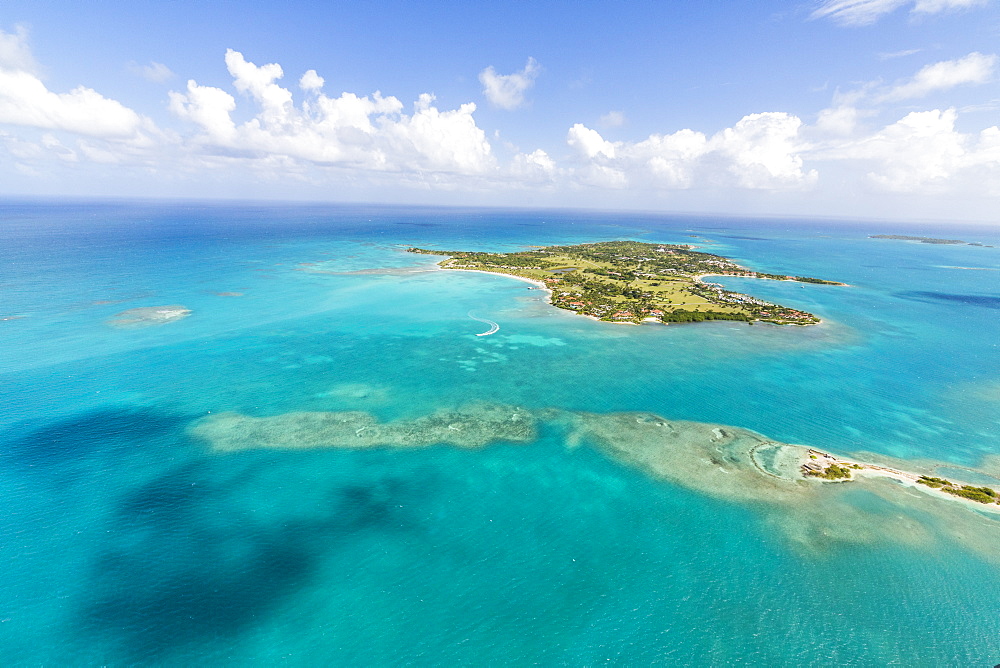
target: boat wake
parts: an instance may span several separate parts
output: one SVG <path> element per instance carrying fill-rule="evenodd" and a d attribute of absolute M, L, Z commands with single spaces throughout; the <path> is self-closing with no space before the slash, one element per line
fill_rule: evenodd
<path fill-rule="evenodd" d="M 487 319 L 480 318 L 474 315 L 472 311 L 468 312 L 468 316 L 474 320 L 487 324 L 491 326 L 489 330 L 482 333 L 476 334 L 476 336 L 486 336 L 491 335 L 495 333 L 500 329 L 499 325 L 495 322 Z"/>

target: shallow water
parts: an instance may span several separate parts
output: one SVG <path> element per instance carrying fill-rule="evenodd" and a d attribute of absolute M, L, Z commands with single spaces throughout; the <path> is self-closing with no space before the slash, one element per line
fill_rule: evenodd
<path fill-rule="evenodd" d="M 241 207 L 216 205 L 6 204 L 0 222 L 0 324 L 4 570 L 0 571 L 0 661 L 7 665 L 163 662 L 358 664 L 677 662 L 698 663 L 977 665 L 1000 662 L 1000 624 L 994 612 L 1000 578 L 987 517 L 882 484 L 831 487 L 794 504 L 712 490 L 679 458 L 659 473 L 593 441 L 595 429 L 621 411 L 745 428 L 780 442 L 975 467 L 1000 451 L 1000 363 L 994 302 L 1000 295 L 995 272 L 960 268 L 1000 269 L 1000 249 L 867 239 L 874 233 L 918 234 L 997 244 L 997 234 L 979 229 L 577 213 L 346 207 Z M 553 309 L 524 282 L 479 274 L 397 271 L 432 267 L 435 258 L 403 253 L 406 246 L 493 250 L 618 238 L 697 244 L 758 269 L 844 281 L 850 288 L 725 278 L 726 287 L 815 312 L 825 323 L 805 329 L 715 322 L 683 326 L 614 326 Z M 222 412 L 266 419 L 305 413 L 364 414 L 371 424 L 423 425 L 419 420 L 476 403 L 507 405 L 547 417 L 528 438 L 511 431 L 498 442 L 449 442 L 438 433 L 420 448 L 398 447 L 402 435 L 363 449 L 232 447 L 220 453 L 193 429 Z M 184 319 L 130 330 L 107 325 L 117 313 L 165 304 L 192 310 Z M 598 419 L 575 440 L 566 412 Z M 501 326 L 487 337 L 469 312 Z"/>

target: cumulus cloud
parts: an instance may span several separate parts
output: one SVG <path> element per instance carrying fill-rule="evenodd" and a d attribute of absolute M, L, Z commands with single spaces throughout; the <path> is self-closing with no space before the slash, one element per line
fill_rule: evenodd
<path fill-rule="evenodd" d="M 657 188 L 682 189 L 703 186 L 754 189 L 797 189 L 811 186 L 817 179 L 816 171 L 803 169 L 803 160 L 800 154 L 806 147 L 800 138 L 801 119 L 778 111 L 745 116 L 731 128 L 727 128 L 710 137 L 688 128 L 667 135 L 655 134 L 640 142 L 608 142 L 597 131 L 580 124 L 573 125 L 568 134 L 567 143 L 574 148 L 583 164 L 578 170 L 578 178 L 586 183 L 617 187 L 632 185 Z"/>
<path fill-rule="evenodd" d="M 554 160 L 542 149 L 537 149 L 531 153 L 517 153 L 513 158 L 508 168 L 510 175 L 517 181 L 527 184 L 553 183 L 557 177 L 561 175 L 561 171 L 557 166 Z"/>
<path fill-rule="evenodd" d="M 822 0 L 812 13 L 811 18 L 827 18 L 846 26 L 861 26 L 873 24 L 885 15 L 891 13 L 904 6 L 911 6 L 911 14 L 918 15 L 935 14 L 948 11 L 967 9 L 988 4 L 989 0 Z"/>
<path fill-rule="evenodd" d="M 962 58 L 934 63 L 924 67 L 912 78 L 895 86 L 881 97 L 879 101 L 890 101 L 919 98 L 936 91 L 949 89 L 963 84 L 982 84 L 988 82 L 993 76 L 998 56 L 992 54 L 985 55 L 976 51 Z"/>
<path fill-rule="evenodd" d="M 978 191 L 980 195 L 1000 186 L 1000 130 L 995 126 L 982 131 L 977 135 L 959 132 L 956 128 L 957 112 L 953 109 L 912 112 L 895 122 L 866 136 L 849 141 L 828 145 L 816 151 L 812 158 L 821 161 L 832 161 L 858 169 L 865 169 L 868 182 L 879 190 L 904 193 L 939 193 L 949 191 Z"/>
<path fill-rule="evenodd" d="M 0 123 L 50 130 L 61 130 L 87 136 L 122 139 L 136 138 L 143 127 L 151 127 L 150 122 L 117 101 L 104 97 L 92 89 L 80 86 L 67 93 L 57 93 L 50 91 L 34 72 L 35 66 L 27 41 L 27 32 L 20 29 L 13 34 L 0 31 Z"/>
<path fill-rule="evenodd" d="M 820 135 L 846 137 L 853 135 L 857 127 L 859 119 L 866 114 L 851 105 L 841 105 L 836 107 L 825 109 L 819 112 L 815 127 Z"/>
<path fill-rule="evenodd" d="M 312 70 L 300 79 L 300 86 L 316 94 L 306 103 L 296 105 L 291 92 L 276 82 L 284 76 L 279 64 L 255 65 L 238 52 L 230 49 L 224 58 L 235 89 L 246 96 L 257 108 L 254 117 L 239 125 L 231 116 L 237 107 L 236 99 L 224 90 L 188 81 L 186 92 L 170 92 L 170 109 L 179 117 L 192 122 L 202 131 L 197 141 L 206 147 L 248 157 L 280 156 L 319 164 L 398 172 L 436 172 L 469 175 L 489 173 L 497 167 L 489 142 L 474 120 L 475 103 L 464 104 L 454 110 L 438 110 L 432 96 L 424 93 L 415 103 L 411 114 L 403 113 L 404 105 L 394 97 L 384 97 L 377 92 L 368 97 L 345 92 L 335 99 L 319 93 L 322 78 Z"/>
<path fill-rule="evenodd" d="M 965 196 L 1000 195 L 1000 127 L 969 133 L 959 131 L 956 109 L 917 111 L 874 125 L 882 103 L 919 98 L 957 86 L 987 83 L 996 75 L 997 56 L 978 53 L 929 65 L 893 85 L 876 81 L 837 96 L 808 128 L 796 115 L 776 111 L 746 115 L 720 130 L 681 129 L 610 142 L 599 130 L 577 122 L 565 132 L 566 150 L 556 153 L 500 145 L 509 159 L 501 163 L 475 118 L 476 104 L 468 103 L 452 109 L 439 108 L 432 94 L 420 95 L 411 106 L 382 93 L 325 95 L 323 78 L 313 69 L 283 85 L 285 73 L 277 63 L 257 65 L 232 49 L 223 58 L 232 83 L 222 87 L 201 85 L 192 79 L 169 94 L 169 107 L 182 131 L 164 132 L 134 110 L 83 85 L 67 92 L 49 90 L 39 78 L 24 30 L 0 35 L 0 144 L 7 175 L 86 174 L 137 174 L 137 166 L 174 178 L 200 181 L 215 178 L 257 179 L 283 191 L 298 184 L 329 192 L 333 183 L 372 188 L 460 189 L 471 185 L 480 194 L 518 188 L 568 195 L 588 188 L 619 189 L 632 201 L 633 193 L 665 193 L 690 200 L 741 191 L 740 199 L 766 192 L 766 202 L 830 196 L 830 189 L 858 185 L 851 193 L 863 199 L 862 191 Z M 613 111 L 599 118 L 598 127 L 619 127 L 625 115 Z M 526 85 L 501 93 L 522 104 Z M 534 77 L 539 67 L 531 59 L 519 76 Z M 820 183 L 817 166 L 834 177 Z"/>
<path fill-rule="evenodd" d="M 993 79 L 998 59 L 996 55 L 973 52 L 961 58 L 933 63 L 925 66 L 912 76 L 890 85 L 884 85 L 879 81 L 868 82 L 854 90 L 843 92 L 838 91 L 833 100 L 833 106 L 819 112 L 813 131 L 826 139 L 851 137 L 859 128 L 861 119 L 878 115 L 880 106 L 888 103 L 925 97 L 931 94 L 963 85 L 985 84 Z"/>
<path fill-rule="evenodd" d="M 30 49 L 28 41 L 28 31 L 22 26 L 18 26 L 13 34 L 0 30 L 0 69 L 29 72 L 36 73 L 38 68 Z"/>
<path fill-rule="evenodd" d="M 484 87 L 483 93 L 492 104 L 503 109 L 512 110 L 524 105 L 524 93 L 532 87 L 541 69 L 534 57 L 529 57 L 525 66 L 521 71 L 506 75 L 497 74 L 492 65 L 480 72 L 479 80 Z"/>
<path fill-rule="evenodd" d="M 715 135 L 709 143 L 710 148 L 729 159 L 728 171 L 736 178 L 738 185 L 745 188 L 764 189 L 787 187 L 799 187 L 813 183 L 817 177 L 816 171 L 802 172 L 803 161 L 799 153 L 805 148 L 799 138 L 799 132 L 803 122 L 797 117 L 782 111 L 747 115 L 732 127 Z"/>
<path fill-rule="evenodd" d="M 26 72 L 0 69 L 0 123 L 4 123 L 53 130 L 62 130 L 88 136 L 111 138 L 125 138 L 136 137 L 145 122 L 137 113 L 118 102 L 104 97 L 92 89 L 80 86 L 67 93 L 56 93 L 49 91 L 37 77 Z"/>
<path fill-rule="evenodd" d="M 299 82 L 300 88 L 305 91 L 317 91 L 321 89 L 325 83 L 325 79 L 317 74 L 316 70 L 312 69 L 304 73 Z"/>
<path fill-rule="evenodd" d="M 578 151 L 581 156 L 588 159 L 592 159 L 598 156 L 613 159 L 615 155 L 615 148 L 613 144 L 607 141 L 595 130 L 588 128 L 582 124 L 577 123 L 569 129 L 567 143 Z"/>
<path fill-rule="evenodd" d="M 853 151 L 855 157 L 871 159 L 879 162 L 879 170 L 869 173 L 869 177 L 877 184 L 888 190 L 907 192 L 945 182 L 959 169 L 966 154 L 966 138 L 955 130 L 956 114 L 954 110 L 914 112 L 858 144 Z"/>

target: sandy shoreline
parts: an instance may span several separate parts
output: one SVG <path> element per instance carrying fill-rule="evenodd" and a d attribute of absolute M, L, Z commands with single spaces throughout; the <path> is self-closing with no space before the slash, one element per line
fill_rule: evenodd
<path fill-rule="evenodd" d="M 530 283 L 547 293 L 549 298 L 548 303 L 559 311 L 566 311 L 575 315 L 589 318 L 597 322 L 602 322 L 610 324 L 625 325 L 636 325 L 641 324 L 627 321 L 605 321 L 595 316 L 574 311 L 556 306 L 551 302 L 553 290 L 540 281 L 515 275 L 498 272 L 492 272 L 480 270 L 463 269 L 438 267 L 440 270 L 447 271 L 468 272 L 481 273 L 489 275 L 506 277 Z M 668 324 L 652 318 L 647 318 L 643 320 L 665 325 Z"/>
<path fill-rule="evenodd" d="M 793 282 L 814 285 L 830 285 L 830 283 L 814 283 L 807 281 L 798 281 L 793 278 L 776 279 L 770 278 L 763 278 L 756 276 L 747 276 L 732 274 L 713 274 L 696 275 L 692 278 L 698 282 L 704 283 L 704 279 L 710 277 L 733 278 L 752 278 L 758 280 L 770 280 L 784 282 Z M 838 287 L 851 287 L 850 283 L 834 282 L 831 284 Z"/>
<path fill-rule="evenodd" d="M 471 273 L 481 273 L 494 276 L 502 276 L 530 283 L 543 290 L 551 296 L 553 291 L 541 281 L 536 280 L 511 274 L 472 269 L 450 268 L 442 267 L 438 265 L 437 268 L 441 271 L 451 271 Z"/>
<path fill-rule="evenodd" d="M 937 498 L 960 502 L 965 505 L 986 512 L 1000 514 L 1000 505 L 983 503 L 951 494 L 939 488 L 935 488 L 917 482 L 922 475 L 887 467 L 863 462 L 843 457 L 838 457 L 825 452 L 803 446 L 798 446 L 803 448 L 803 455 L 801 459 L 801 465 L 814 464 L 824 469 L 832 465 L 850 468 L 853 478 L 828 482 L 850 482 L 854 477 L 879 478 L 889 478 L 909 487 Z M 952 481 L 957 485 L 968 484 L 961 481 Z"/>

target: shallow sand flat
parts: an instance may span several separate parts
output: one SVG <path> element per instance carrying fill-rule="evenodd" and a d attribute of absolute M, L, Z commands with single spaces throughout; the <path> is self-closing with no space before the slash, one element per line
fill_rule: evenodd
<path fill-rule="evenodd" d="M 937 540 L 959 544 L 993 560 L 1000 560 L 1000 516 L 991 511 L 999 506 L 987 506 L 917 485 L 914 473 L 911 482 L 875 469 L 853 481 L 831 482 L 802 476 L 800 466 L 809 456 L 809 447 L 774 442 L 755 432 L 730 426 L 667 420 L 649 413 L 605 414 L 564 414 L 571 424 L 570 443 L 588 442 L 618 461 L 641 469 L 654 476 L 715 497 L 754 506 L 802 552 L 819 555 L 838 544 L 899 544 L 915 547 L 930 546 Z M 875 513 L 864 496 L 873 495 L 889 503 Z"/>
<path fill-rule="evenodd" d="M 442 410 L 414 420 L 380 423 L 371 414 L 359 411 L 339 412 L 294 412 L 271 417 L 256 418 L 235 413 L 214 414 L 197 421 L 191 428 L 192 434 L 209 442 L 215 450 L 224 452 L 260 448 L 291 449 L 321 448 L 422 447 L 440 444 L 469 448 L 481 447 L 496 442 L 528 443 L 537 439 L 537 422 L 529 413 L 516 407 L 490 404 L 475 404 L 454 410 Z"/>
<path fill-rule="evenodd" d="M 391 276 L 407 276 L 433 272 L 435 268 L 429 268 L 425 266 L 379 267 L 345 271 L 339 269 L 340 265 L 337 261 L 329 261 L 325 262 L 311 262 L 301 263 L 296 267 L 296 271 L 334 275 L 353 276 L 376 276 L 380 275 Z"/>
<path fill-rule="evenodd" d="M 120 312 L 106 322 L 115 328 L 139 328 L 162 325 L 180 320 L 191 315 L 192 311 L 181 305 L 164 305 L 166 306 L 140 307 Z"/>
<path fill-rule="evenodd" d="M 260 418 L 233 413 L 210 414 L 192 424 L 189 431 L 220 453 L 259 448 L 290 449 L 454 446 L 474 449 L 501 442 L 526 444 L 537 440 L 540 422 L 563 428 L 568 448 L 592 446 L 612 459 L 654 477 L 712 497 L 752 507 L 802 554 L 820 555 L 841 544 L 900 545 L 923 549 L 942 542 L 961 545 L 991 559 L 1000 560 L 1000 516 L 981 511 L 980 504 L 941 494 L 876 470 L 852 480 L 833 482 L 802 476 L 801 467 L 813 451 L 806 447 L 773 441 L 756 432 L 726 425 L 668 420 L 652 413 L 588 413 L 553 409 L 531 410 L 507 405 L 480 403 L 444 410 L 411 420 L 381 423 L 369 413 L 358 411 L 330 412 L 295 412 Z"/>

